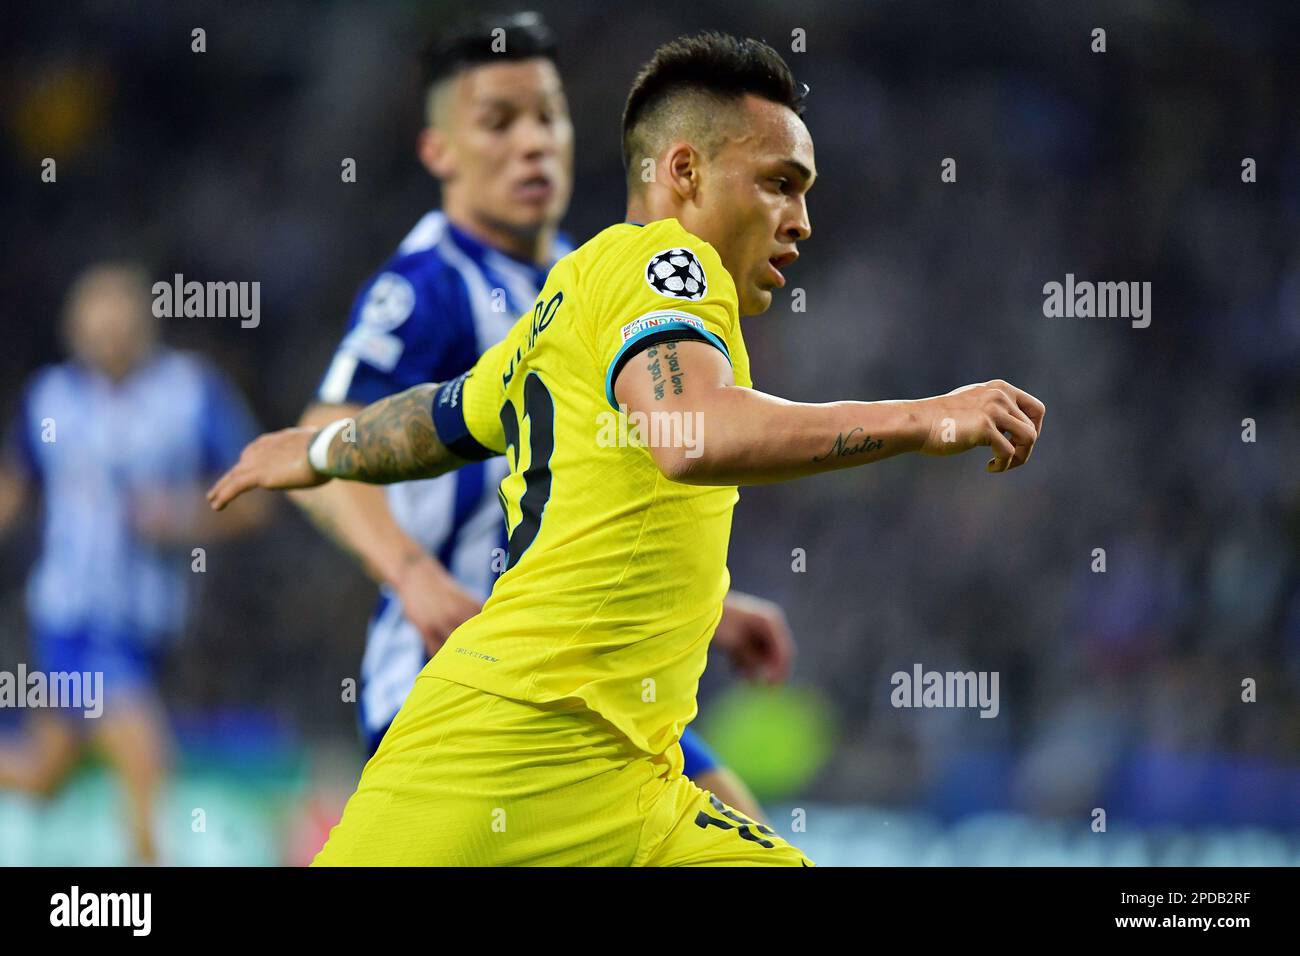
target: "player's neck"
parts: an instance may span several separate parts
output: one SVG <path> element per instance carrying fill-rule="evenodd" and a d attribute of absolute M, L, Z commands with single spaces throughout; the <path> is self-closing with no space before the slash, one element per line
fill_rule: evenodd
<path fill-rule="evenodd" d="M 630 223 L 646 224 L 657 221 L 665 217 L 654 212 L 646 202 L 629 198 L 626 209 L 624 221 Z"/>
<path fill-rule="evenodd" d="M 644 196 L 629 196 L 626 208 L 625 222 L 643 224 L 647 224 L 667 219 L 676 219 L 680 222 L 681 207 L 676 204 L 663 201 L 661 196 L 649 194 Z"/>
<path fill-rule="evenodd" d="M 545 267 L 551 263 L 553 246 L 557 230 L 555 226 L 546 226 L 534 231 L 521 232 L 487 220 L 460 213 L 444 206 L 448 221 L 459 230 L 497 251 L 522 261 L 531 263 L 538 267 Z"/>
<path fill-rule="evenodd" d="M 145 367 L 156 357 L 157 349 L 155 343 L 141 347 L 139 352 L 120 362 L 96 362 L 80 357 L 75 357 L 76 361 L 93 374 L 99 376 L 114 387 L 120 386 Z"/>

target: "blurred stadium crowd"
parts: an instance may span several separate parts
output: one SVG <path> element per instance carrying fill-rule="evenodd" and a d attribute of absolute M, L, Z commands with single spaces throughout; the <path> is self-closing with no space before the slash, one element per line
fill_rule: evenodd
<path fill-rule="evenodd" d="M 814 233 L 789 281 L 807 295 L 803 312 L 787 296 L 745 326 L 757 387 L 798 401 L 919 397 L 999 376 L 1025 385 L 1050 408 L 1034 468 L 992 479 L 972 460 L 898 460 L 793 485 L 742 490 L 729 562 L 735 584 L 782 603 L 801 647 L 795 681 L 825 695 L 837 722 L 833 756 L 807 788 L 810 799 L 919 807 L 948 818 L 1002 807 L 1051 816 L 1084 815 L 1097 805 L 1134 821 L 1300 827 L 1300 14 L 1278 4 L 1249 19 L 1211 4 L 1049 4 L 704 2 L 634 5 L 613 16 L 602 4 L 535 3 L 556 28 L 577 139 L 574 199 L 565 232 L 579 242 L 623 216 L 617 121 L 634 68 L 661 40 L 707 26 L 758 35 L 788 53 L 793 30 L 806 30 L 806 52 L 787 54 L 808 95 L 821 182 L 809 195 Z M 148 3 L 20 4 L 0 38 L 3 104 L 0 404 L 10 413 L 30 372 L 61 355 L 56 322 L 68 284 L 84 266 L 107 257 L 140 259 L 155 278 L 261 282 L 262 323 L 246 330 L 237 319 L 167 319 L 164 339 L 205 353 L 243 389 L 264 427 L 294 422 L 330 359 L 356 288 L 438 196 L 412 153 L 420 107 L 412 53 L 458 5 L 279 2 L 270 6 Z M 372 587 L 284 503 L 256 537 L 212 548 L 190 628 L 167 673 L 166 698 L 178 717 L 256 712 L 310 743 L 351 740 L 355 717 L 338 688 L 357 668 Z M 998 720 L 959 710 L 894 710 L 889 675 L 919 662 L 929 669 L 999 671 L 1002 702 Z M 1096 280 L 1152 282 L 1152 322 L 1043 317 L 1043 285 L 1070 274 Z M 0 666 L 24 659 L 23 583 L 37 540 L 35 521 L 0 544 Z M 719 660 L 702 685 L 702 720 L 727 681 Z M 58 157 L 58 183 L 40 182 L 43 157 Z M 1107 52 L 1090 52 L 1092 28 L 1107 29 Z M 207 53 L 190 52 L 192 28 L 206 29 Z M 940 182 L 942 158 L 956 159 L 957 182 Z M 1242 703 L 1242 679 L 1257 681 L 1258 701 Z M 1242 182 L 1243 158 L 1257 161 L 1258 182 Z M 340 163 L 355 158 L 357 182 L 341 182 Z M 807 570 L 792 571 L 793 550 L 804 549 Z M 1106 573 L 1093 572 L 1096 548 L 1105 549 Z"/>

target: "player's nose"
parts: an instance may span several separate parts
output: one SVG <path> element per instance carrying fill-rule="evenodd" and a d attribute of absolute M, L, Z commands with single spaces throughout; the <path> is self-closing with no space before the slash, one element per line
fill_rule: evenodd
<path fill-rule="evenodd" d="M 811 234 L 811 225 L 806 202 L 801 194 L 796 200 L 792 209 L 788 210 L 788 215 L 779 233 L 780 237 L 786 240 L 797 242 L 807 240 Z"/>
<path fill-rule="evenodd" d="M 538 117 L 531 117 L 527 121 L 519 123 L 519 144 L 526 156 L 531 157 L 554 153 L 558 147 L 557 135 L 554 123 L 545 121 Z"/>

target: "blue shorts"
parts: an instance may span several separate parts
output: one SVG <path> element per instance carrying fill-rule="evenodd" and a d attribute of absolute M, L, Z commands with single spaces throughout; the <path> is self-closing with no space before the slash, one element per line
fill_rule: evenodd
<path fill-rule="evenodd" d="M 88 629 L 58 630 L 35 628 L 32 635 L 33 653 L 36 668 L 46 674 L 67 673 L 102 675 L 95 677 L 105 699 L 117 700 L 154 692 L 159 668 L 158 642 L 142 638 L 136 634 Z M 62 708 L 64 713 L 77 716 L 84 707 Z"/>
<path fill-rule="evenodd" d="M 712 771 L 720 767 L 720 762 L 702 738 L 688 727 L 683 731 L 680 741 L 684 758 L 683 775 L 692 779 L 698 774 Z M 363 729 L 363 740 L 368 757 L 373 757 L 388 728 L 384 727 L 376 731 L 367 732 Z"/>

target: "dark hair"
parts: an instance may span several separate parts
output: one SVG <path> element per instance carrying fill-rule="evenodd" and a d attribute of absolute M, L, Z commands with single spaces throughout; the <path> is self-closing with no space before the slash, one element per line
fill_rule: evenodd
<path fill-rule="evenodd" d="M 485 63 L 541 57 L 556 62 L 557 48 L 554 35 L 539 14 L 534 12 L 522 12 L 508 15 L 478 17 L 461 25 L 427 44 L 420 54 L 423 87 L 426 91 L 432 86 L 465 69 Z M 494 50 L 495 30 L 502 30 L 503 48 Z"/>
<path fill-rule="evenodd" d="M 796 83 L 789 67 L 777 51 L 762 41 L 707 30 L 696 35 L 680 37 L 659 47 L 637 76 L 627 99 L 623 115 L 622 137 L 625 166 L 631 162 L 630 135 L 641 120 L 670 98 L 684 91 L 697 91 L 728 99 L 738 99 L 748 93 L 789 107 L 799 115 L 803 115 L 805 87 Z"/>

